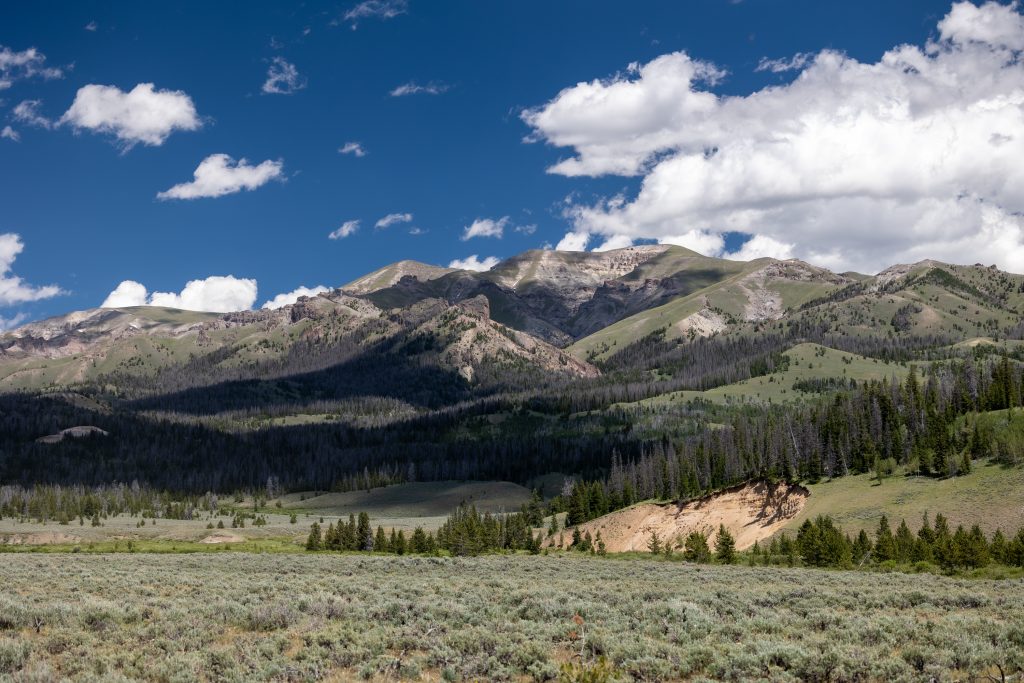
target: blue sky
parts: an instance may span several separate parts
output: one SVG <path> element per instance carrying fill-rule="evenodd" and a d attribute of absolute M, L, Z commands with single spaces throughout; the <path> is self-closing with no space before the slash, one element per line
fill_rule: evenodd
<path fill-rule="evenodd" d="M 601 202 L 618 194 L 640 212 L 639 187 L 652 178 L 652 160 L 633 172 L 548 173 L 559 160 L 592 154 L 585 145 L 564 144 L 573 122 L 529 125 L 520 113 L 538 111 L 578 83 L 595 79 L 643 80 L 628 69 L 680 51 L 722 72 L 699 87 L 722 98 L 743 97 L 794 81 L 803 66 L 776 72 L 762 62 L 835 49 L 859 64 L 873 64 L 896 46 L 946 38 L 937 26 L 950 10 L 949 2 L 628 2 L 378 2 L 308 3 L 300 7 L 214 3 L 6 3 L 0 6 L 0 49 L 16 56 L 33 47 L 46 61 L 9 69 L 0 97 L 0 170 L 0 234 L 18 234 L 23 251 L 8 259 L 2 277 L 33 287 L 57 285 L 61 295 L 0 302 L 0 320 L 30 319 L 97 306 L 124 279 L 141 283 L 151 292 L 180 292 L 186 282 L 216 275 L 255 279 L 259 290 L 254 306 L 299 286 L 337 286 L 378 267 L 406 257 L 442 265 L 468 256 L 499 257 L 559 243 L 568 232 L 587 233 L 589 249 L 613 238 L 631 242 L 664 239 L 668 228 L 653 226 L 645 233 L 607 227 L 617 208 Z M 188 96 L 198 118 L 192 130 L 173 128 L 156 141 L 135 140 L 88 127 L 84 119 L 67 116 L 81 87 L 110 85 L 125 93 L 144 83 Z M 213 197 L 158 199 L 157 194 L 190 181 L 199 163 L 216 153 L 256 164 L 279 161 L 275 177 L 257 187 Z M 704 250 L 734 254 L 760 223 L 747 230 L 730 217 L 711 230 L 720 240 Z M 475 219 L 504 219 L 502 237 L 461 238 Z M 765 240 L 791 245 L 786 255 L 809 257 L 807 249 L 767 230 Z M 374 224 L 385 215 L 409 213 L 413 219 L 378 230 Z M 343 239 L 328 239 L 329 233 L 356 219 L 360 228 Z M 263 92 L 271 68 L 287 70 L 273 92 Z M 601 216 L 582 219 L 567 207 L 600 207 Z M 829 263 L 828 250 L 819 250 L 825 265 L 862 264 L 848 255 Z M 431 90 L 396 96 L 395 89 L 410 84 Z M 358 143 L 365 155 L 338 152 L 348 142 Z M 992 47 L 1016 50 L 1010 37 Z"/>

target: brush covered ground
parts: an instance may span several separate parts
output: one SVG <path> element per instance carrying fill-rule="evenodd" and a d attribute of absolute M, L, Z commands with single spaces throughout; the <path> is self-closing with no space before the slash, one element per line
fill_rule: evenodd
<path fill-rule="evenodd" d="M 146 681 L 541 680 L 558 678 L 561 665 L 606 658 L 613 680 L 925 681 L 1011 679 L 1024 670 L 1024 584 L 903 575 L 797 569 L 697 566 L 665 561 L 634 562 L 561 556 L 498 556 L 464 559 L 329 555 L 290 556 L 286 565 L 275 554 L 217 554 L 195 555 L 119 555 L 116 563 L 101 555 L 7 554 L 0 568 L 0 681 Z"/>

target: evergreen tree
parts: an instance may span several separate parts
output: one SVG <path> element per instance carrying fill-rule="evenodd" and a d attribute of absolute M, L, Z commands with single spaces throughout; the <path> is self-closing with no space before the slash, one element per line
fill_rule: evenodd
<path fill-rule="evenodd" d="M 687 561 L 701 563 L 705 563 L 711 560 L 711 552 L 705 535 L 699 531 L 695 530 L 688 534 L 684 542 L 684 557 Z"/>
<path fill-rule="evenodd" d="M 647 545 L 649 552 L 655 555 L 660 554 L 662 547 L 661 540 L 657 532 L 652 530 Z"/>
<path fill-rule="evenodd" d="M 319 523 L 315 522 L 311 525 L 311 529 L 306 542 L 306 550 L 311 551 L 316 551 L 320 550 L 322 546 L 321 529 Z"/>
<path fill-rule="evenodd" d="M 892 534 L 887 516 L 883 515 L 880 520 L 878 528 L 876 532 L 876 539 L 873 551 L 873 556 L 874 560 L 880 563 L 896 559 L 897 551 L 894 538 Z"/>
<path fill-rule="evenodd" d="M 390 552 L 400 555 L 404 555 L 407 548 L 407 542 L 403 530 L 399 530 L 389 544 L 390 546 Z"/>
<path fill-rule="evenodd" d="M 902 519 L 895 536 L 895 559 L 901 563 L 909 563 L 913 558 L 916 542 L 915 538 L 904 520 Z"/>
<path fill-rule="evenodd" d="M 996 562 L 1001 564 L 1008 565 L 1008 551 L 1010 546 L 1002 532 L 998 527 L 993 536 L 989 548 L 992 559 Z"/>
<path fill-rule="evenodd" d="M 872 550 L 872 544 L 866 531 L 861 529 L 852 545 L 851 554 L 852 562 L 859 565 L 863 563 L 869 556 Z"/>
<path fill-rule="evenodd" d="M 410 548 L 413 553 L 424 554 L 429 552 L 429 547 L 427 539 L 427 535 L 424 531 L 422 527 L 417 526 L 414 530 L 410 540 Z"/>
<path fill-rule="evenodd" d="M 360 512 L 358 517 L 357 532 L 356 537 L 357 549 L 365 551 L 373 551 L 374 547 L 372 531 L 368 514 L 364 512 Z"/>
<path fill-rule="evenodd" d="M 735 540 L 728 530 L 721 523 L 716 540 L 716 558 L 721 562 L 725 564 L 732 564 L 735 560 Z"/>

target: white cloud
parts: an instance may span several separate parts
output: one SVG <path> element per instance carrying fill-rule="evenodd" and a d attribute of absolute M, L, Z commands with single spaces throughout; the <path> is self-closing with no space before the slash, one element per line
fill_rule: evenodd
<path fill-rule="evenodd" d="M 59 286 L 53 285 L 38 287 L 25 283 L 22 279 L 11 272 L 15 260 L 25 247 L 19 234 L 12 233 L 0 234 L 0 306 L 7 306 L 15 304 L 36 301 L 57 296 L 64 293 Z"/>
<path fill-rule="evenodd" d="M 505 216 L 496 220 L 487 218 L 476 218 L 471 225 L 465 227 L 461 240 L 465 241 L 477 237 L 491 237 L 502 238 L 505 227 L 510 223 L 510 216 Z"/>
<path fill-rule="evenodd" d="M 54 79 L 63 77 L 63 71 L 59 68 L 45 66 L 46 56 L 33 47 L 16 53 L 8 47 L 0 46 L 0 91 L 10 88 L 15 81 L 37 77 L 45 79 Z"/>
<path fill-rule="evenodd" d="M 450 86 L 444 83 L 432 82 L 425 84 L 417 84 L 416 82 L 410 81 L 410 82 L 400 85 L 389 92 L 392 97 L 400 97 L 418 94 L 439 95 L 449 90 Z"/>
<path fill-rule="evenodd" d="M 1024 17 L 1017 11 L 1020 4 L 1016 1 L 1006 5 L 995 2 L 987 2 L 979 7 L 969 2 L 961 2 L 954 4 L 949 14 L 940 21 L 938 26 L 942 40 L 946 40 L 962 45 L 975 42 L 991 46 L 1005 47 L 1014 50 L 1024 50 Z"/>
<path fill-rule="evenodd" d="M 633 245 L 633 239 L 628 236 L 622 235 L 611 235 L 602 244 L 592 250 L 598 252 L 600 252 L 629 247 Z"/>
<path fill-rule="evenodd" d="M 236 163 L 231 157 L 225 154 L 212 154 L 201 161 L 194 173 L 194 179 L 190 182 L 178 184 L 167 190 L 157 194 L 157 199 L 190 199 L 222 196 L 245 190 L 253 190 L 271 181 L 283 178 L 283 161 L 266 160 L 255 166 L 251 165 L 243 158 Z"/>
<path fill-rule="evenodd" d="M 922 46 L 898 45 L 875 62 L 863 63 L 828 49 L 808 59 L 792 81 L 743 95 L 718 95 L 710 91 L 722 71 L 682 53 L 667 54 L 606 81 L 592 81 L 567 88 L 546 104 L 522 114 L 536 138 L 574 152 L 548 170 L 565 176 L 642 175 L 639 193 L 623 202 L 611 200 L 570 208 L 573 230 L 561 246 L 581 248 L 584 236 L 651 238 L 721 255 L 724 233 L 739 232 L 757 237 L 737 252 L 787 254 L 834 268 L 874 272 L 890 264 L 928 257 L 995 264 L 1024 273 L 1024 43 L 1024 22 L 1019 5 L 957 3 L 938 26 L 939 39 Z"/>
<path fill-rule="evenodd" d="M 412 222 L 414 216 L 410 213 L 392 213 L 378 220 L 375 225 L 375 228 L 380 229 L 385 229 L 395 224 Z"/>
<path fill-rule="evenodd" d="M 589 233 L 582 231 L 576 232 L 569 232 L 559 241 L 555 247 L 555 251 L 584 251 L 591 237 Z"/>
<path fill-rule="evenodd" d="M 355 233 L 358 229 L 360 225 L 360 220 L 350 220 L 343 223 L 340 227 L 333 231 L 328 235 L 329 239 L 336 240 L 345 238 Z"/>
<path fill-rule="evenodd" d="M 23 313 L 18 313 L 8 319 L 0 315 L 0 332 L 4 332 L 16 328 L 27 319 L 27 315 Z"/>
<path fill-rule="evenodd" d="M 94 32 L 98 30 L 98 25 L 96 21 L 92 20 L 83 27 L 85 31 Z"/>
<path fill-rule="evenodd" d="M 735 260 L 746 261 L 768 257 L 778 259 L 788 259 L 793 258 L 793 249 L 794 245 L 782 243 L 770 237 L 763 235 L 755 235 L 744 243 L 738 250 L 723 254 L 724 257 Z"/>
<path fill-rule="evenodd" d="M 90 84 L 79 89 L 71 106 L 61 119 L 61 123 L 68 123 L 76 128 L 112 134 L 128 148 L 138 143 L 160 146 L 174 130 L 197 130 L 202 124 L 190 96 L 181 91 L 156 90 L 151 82 L 136 85 L 130 92 L 125 92 L 114 86 Z"/>
<path fill-rule="evenodd" d="M 322 293 L 331 291 L 327 287 L 320 285 L 312 288 L 301 286 L 290 292 L 278 294 L 272 299 L 264 303 L 260 308 L 267 309 L 277 309 L 287 305 L 294 304 L 301 296 L 312 297 Z"/>
<path fill-rule="evenodd" d="M 707 255 L 720 254 L 724 249 L 724 237 L 720 234 L 697 230 L 693 230 L 677 235 L 667 235 L 659 238 L 659 243 L 679 246 Z"/>
<path fill-rule="evenodd" d="M 475 254 L 463 259 L 456 259 L 451 261 L 448 265 L 449 268 L 482 272 L 489 270 L 501 262 L 498 258 L 491 256 L 480 259 Z"/>
<path fill-rule="evenodd" d="M 12 113 L 15 120 L 25 124 L 49 129 L 55 127 L 55 122 L 40 114 L 38 109 L 42 104 L 40 100 L 26 100 L 21 102 L 13 109 Z"/>
<path fill-rule="evenodd" d="M 338 151 L 342 154 L 351 154 L 358 158 L 364 157 L 367 153 L 359 142 L 351 141 L 345 143 Z"/>
<path fill-rule="evenodd" d="M 138 282 L 130 280 L 125 280 L 120 283 L 106 298 L 100 306 L 102 308 L 114 308 L 140 306 L 147 305 L 148 297 L 148 292 L 146 287 Z"/>
<path fill-rule="evenodd" d="M 0 139 L 8 139 L 16 142 L 20 140 L 20 134 L 9 125 L 6 125 L 0 132 Z"/>
<path fill-rule="evenodd" d="M 781 73 L 803 69 L 807 64 L 813 60 L 814 55 L 810 53 L 798 53 L 789 58 L 782 58 L 774 59 L 762 58 L 755 70 L 759 72 L 764 71 L 769 71 L 773 73 Z"/>
<path fill-rule="evenodd" d="M 299 74 L 295 66 L 281 57 L 274 57 L 268 69 L 267 78 L 262 87 L 262 92 L 266 94 L 291 94 L 306 87 L 306 79 Z"/>
<path fill-rule="evenodd" d="M 406 13 L 408 8 L 408 0 L 364 0 L 345 12 L 344 20 L 351 22 L 352 30 L 356 30 L 359 20 L 371 18 L 385 20 L 393 18 Z"/>
<path fill-rule="evenodd" d="M 251 309 L 257 298 L 257 282 L 253 279 L 241 279 L 230 276 L 211 276 L 205 279 L 188 281 L 180 293 L 166 292 L 154 292 L 149 294 L 145 286 L 135 281 L 123 281 L 110 294 L 100 306 L 104 308 L 147 305 L 210 312 L 231 312 Z"/>

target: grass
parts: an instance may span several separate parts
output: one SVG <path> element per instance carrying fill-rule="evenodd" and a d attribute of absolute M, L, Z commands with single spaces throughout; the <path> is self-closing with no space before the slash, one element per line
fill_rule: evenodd
<path fill-rule="evenodd" d="M 687 565 L 676 562 L 605 561 L 569 556 L 494 556 L 474 559 L 212 553 L 187 555 L 6 555 L 0 567 L 0 681 L 80 680 L 87 681 L 539 680 L 556 679 L 561 663 L 606 658 L 615 680 L 950 680 L 1015 674 L 1024 668 L 1024 584 L 917 575 Z"/>
<path fill-rule="evenodd" d="M 811 493 L 803 510 L 786 528 L 794 530 L 806 519 L 829 514 L 846 532 L 857 533 L 861 528 L 873 532 L 882 513 L 888 515 L 894 529 L 903 518 L 914 531 L 920 526 L 923 514 L 928 513 L 933 521 L 936 512 L 945 515 L 953 527 L 961 523 L 967 528 L 976 523 L 990 535 L 997 527 L 1010 534 L 1024 526 L 1024 470 L 976 461 L 972 472 L 966 475 L 945 479 L 897 476 L 887 477 L 879 486 L 873 475 L 852 475 L 809 486 Z"/>

